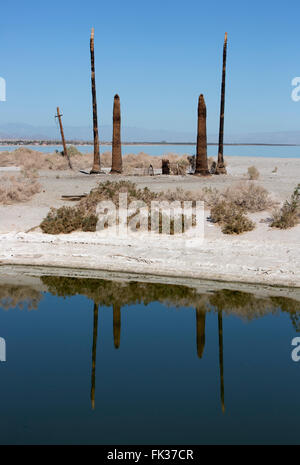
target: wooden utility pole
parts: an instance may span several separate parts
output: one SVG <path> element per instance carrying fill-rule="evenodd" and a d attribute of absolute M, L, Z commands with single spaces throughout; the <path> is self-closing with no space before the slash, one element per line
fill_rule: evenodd
<path fill-rule="evenodd" d="M 93 115 L 93 125 L 94 147 L 94 156 L 93 167 L 90 173 L 100 173 L 101 169 L 100 161 L 99 142 L 98 130 L 97 107 L 96 92 L 95 75 L 95 71 L 94 48 L 94 28 L 92 28 L 91 33 L 90 44 L 91 66 L 91 81 L 92 93 Z"/>
<path fill-rule="evenodd" d="M 67 149 L 64 136 L 63 128 L 61 120 L 62 113 L 61 115 L 60 112 L 59 107 L 57 107 L 57 117 L 59 121 L 61 135 L 63 148 L 64 154 L 65 157 L 67 158 L 70 169 L 73 169 L 69 155 L 67 151 Z"/>
<path fill-rule="evenodd" d="M 227 174 L 226 168 L 224 163 L 223 152 L 224 127 L 224 121 L 225 99 L 225 90 L 226 70 L 227 48 L 227 33 L 226 31 L 225 36 L 223 50 L 223 58 L 222 77 L 221 92 L 220 115 L 219 136 L 218 159 L 217 165 L 216 174 Z"/>

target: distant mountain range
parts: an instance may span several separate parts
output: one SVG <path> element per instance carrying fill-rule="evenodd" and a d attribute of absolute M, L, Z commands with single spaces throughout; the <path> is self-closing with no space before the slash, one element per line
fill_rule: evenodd
<path fill-rule="evenodd" d="M 142 128 L 124 126 L 122 129 L 122 140 L 125 142 L 160 142 L 164 141 L 171 142 L 195 142 L 196 138 L 196 134 L 192 132 L 179 132 L 168 130 L 153 130 Z M 56 140 L 60 138 L 59 128 L 55 126 L 35 126 L 23 123 L 11 123 L 0 125 L 0 140 L 18 139 L 27 140 Z M 285 131 L 281 132 L 270 132 L 254 133 L 235 135 L 225 135 L 225 143 L 243 143 L 288 144 L 300 144 L 300 131 Z M 66 139 L 71 140 L 92 140 L 93 136 L 92 127 L 78 126 L 80 127 L 65 126 L 64 129 Z M 111 141 L 112 137 L 112 129 L 111 125 L 104 125 L 99 128 L 100 141 Z M 217 142 L 218 138 L 217 134 L 212 134 L 208 136 L 208 142 Z"/>

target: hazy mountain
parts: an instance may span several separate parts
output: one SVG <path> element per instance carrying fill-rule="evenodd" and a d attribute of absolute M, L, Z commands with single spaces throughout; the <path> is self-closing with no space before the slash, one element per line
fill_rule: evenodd
<path fill-rule="evenodd" d="M 60 135 L 59 128 L 55 126 L 52 127 L 42 126 L 37 127 L 22 123 L 16 124 L 8 124 L 0 125 L 0 139 L 14 139 L 18 138 L 26 140 L 27 139 L 59 139 Z M 158 130 L 150 130 L 142 128 L 128 127 L 122 127 L 122 140 L 127 142 L 138 141 L 149 141 L 153 142 L 166 140 L 167 141 L 186 142 L 193 141 L 196 137 L 191 133 L 177 133 L 172 131 Z M 93 136 L 92 127 L 80 127 L 64 126 L 65 139 L 86 140 L 92 140 Z M 99 135 L 101 140 L 107 141 L 111 141 L 112 137 L 112 125 L 104 125 L 99 128 Z"/>
<path fill-rule="evenodd" d="M 156 142 L 160 141 L 177 142 L 195 142 L 196 138 L 196 134 L 192 132 L 179 132 L 167 130 L 152 130 L 143 128 L 129 127 L 122 127 L 122 140 L 125 142 L 131 142 L 135 141 L 144 142 Z M 60 134 L 58 126 L 34 126 L 24 123 L 10 123 L 0 125 L 0 139 L 32 139 L 42 140 L 60 139 Z M 287 131 L 285 132 L 270 132 L 254 133 L 235 135 L 229 135 L 225 136 L 225 143 L 255 143 L 278 144 L 300 144 L 300 131 Z M 83 140 L 92 140 L 93 135 L 92 128 L 83 126 L 78 127 L 66 126 L 64 128 L 66 139 Z M 112 135 L 112 129 L 111 125 L 104 125 L 99 128 L 100 141 L 111 141 Z M 217 142 L 218 138 L 217 134 L 210 134 L 208 137 L 208 142 Z"/>

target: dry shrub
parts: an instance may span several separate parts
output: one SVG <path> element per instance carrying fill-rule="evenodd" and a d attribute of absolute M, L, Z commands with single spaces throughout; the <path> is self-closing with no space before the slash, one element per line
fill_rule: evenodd
<path fill-rule="evenodd" d="M 36 177 L 36 173 L 32 172 L 24 171 L 17 176 L 7 175 L 2 175 L 0 178 L 0 204 L 11 204 L 20 202 L 24 202 L 29 200 L 37 193 L 41 191 L 41 185 L 37 182 Z"/>
<path fill-rule="evenodd" d="M 68 207 L 64 206 L 58 209 L 51 208 L 45 219 L 44 219 L 40 225 L 41 228 L 44 233 L 51 234 L 70 233 L 74 231 L 80 230 L 85 231 L 95 231 L 97 222 L 97 218 L 95 215 L 87 213 L 83 208 L 73 207 Z"/>
<path fill-rule="evenodd" d="M 248 176 L 250 180 L 257 180 L 259 178 L 260 174 L 256 167 L 254 166 L 252 166 L 248 168 Z"/>
<path fill-rule="evenodd" d="M 97 223 L 96 209 L 98 204 L 102 201 L 112 201 L 117 209 L 119 206 L 119 194 L 126 192 L 128 205 L 134 201 L 141 201 L 150 209 L 152 200 L 160 201 L 165 200 L 171 201 L 178 200 L 182 202 L 185 200 L 198 200 L 198 197 L 190 192 L 179 189 L 174 192 L 169 191 L 166 193 L 163 192 L 155 193 L 151 191 L 146 187 L 143 189 L 138 188 L 134 183 L 127 181 L 121 181 L 115 182 L 107 181 L 99 184 L 95 189 L 92 189 L 88 196 L 82 199 L 77 206 L 71 207 L 63 207 L 56 209 L 52 208 L 49 212 L 47 216 L 42 222 L 40 226 L 44 233 L 52 234 L 69 233 L 76 230 L 89 231 L 95 231 Z M 174 231 L 174 222 L 171 221 L 171 235 Z M 162 215 L 160 220 L 159 232 L 161 232 Z M 149 216 L 148 226 L 150 227 L 151 223 L 151 219 Z M 135 214 L 128 218 L 130 220 Z"/>
<path fill-rule="evenodd" d="M 137 154 L 128 154 L 123 156 L 123 164 L 124 168 L 148 168 L 150 164 L 156 169 L 161 168 L 161 157 L 155 156 L 151 156 L 143 152 L 141 152 Z"/>
<path fill-rule="evenodd" d="M 271 198 L 267 190 L 261 186 L 248 182 L 246 183 L 241 183 L 235 186 L 230 187 L 226 189 L 222 195 L 228 201 L 232 202 L 238 206 L 243 207 L 246 211 L 251 212 L 255 212 L 262 211 L 274 206 L 274 202 Z"/>
<path fill-rule="evenodd" d="M 218 223 L 222 225 L 222 232 L 228 234 L 237 234 L 254 229 L 255 225 L 245 214 L 247 212 L 255 212 L 262 211 L 274 205 L 274 203 L 266 189 L 261 186 L 249 183 L 243 183 L 227 188 L 224 192 L 220 193 L 216 190 L 208 189 L 207 196 L 208 201 L 211 207 L 211 218 L 213 222 Z"/>
<path fill-rule="evenodd" d="M 299 183 L 291 196 L 290 201 L 286 200 L 281 208 L 282 209 L 277 209 L 273 211 L 272 220 L 270 226 L 275 227 L 281 229 L 287 229 L 293 227 L 299 223 L 300 219 L 300 185 Z"/>
<path fill-rule="evenodd" d="M 72 145 L 68 145 L 67 148 L 68 155 L 71 157 L 80 156 L 82 156 L 82 153 L 78 150 L 76 146 Z"/>
<path fill-rule="evenodd" d="M 136 200 L 143 201 L 150 208 L 151 201 L 159 198 L 159 195 L 151 191 L 146 187 L 143 189 L 137 188 L 136 184 L 129 181 L 121 181 L 115 182 L 107 181 L 100 184 L 94 189 L 90 192 L 88 196 L 84 198 L 80 201 L 79 206 L 90 212 L 95 212 L 97 207 L 98 203 L 104 200 L 111 200 L 118 209 L 119 205 L 119 193 L 127 193 L 127 198 L 128 204 Z"/>
<path fill-rule="evenodd" d="M 222 199 L 214 205 L 211 209 L 211 220 L 215 223 L 219 223 L 222 227 L 222 232 L 225 234 L 239 234 L 244 232 L 254 230 L 255 224 L 248 218 L 244 214 L 245 210 L 241 207 L 232 202 Z"/>
<path fill-rule="evenodd" d="M 43 167 L 44 160 L 45 158 L 45 154 L 41 152 L 33 150 L 24 147 L 20 147 L 13 151 L 8 151 L 0 152 L 0 166 L 17 166 L 22 167 L 26 170 L 30 170 L 39 169 Z"/>
<path fill-rule="evenodd" d="M 51 208 L 47 216 L 42 222 L 40 226 L 43 232 L 50 234 L 68 233 L 79 230 L 86 231 L 95 231 L 97 223 L 96 208 L 101 201 L 108 200 L 112 201 L 117 208 L 119 205 L 119 193 L 127 192 L 127 198 L 128 204 L 135 200 L 139 200 L 145 202 L 149 207 L 152 200 L 158 198 L 158 195 L 152 192 L 148 188 L 138 189 L 135 184 L 126 181 L 112 182 L 108 181 L 100 184 L 88 194 L 88 196 L 82 199 L 77 206 L 71 207 L 62 207 L 58 209 Z"/>
<path fill-rule="evenodd" d="M 112 152 L 110 151 L 106 151 L 100 154 L 101 164 L 102 166 L 107 168 L 112 166 Z"/>
<path fill-rule="evenodd" d="M 0 166 L 20 166 L 27 170 L 49 170 L 69 170 L 67 158 L 63 156 L 61 151 L 57 151 L 52 153 L 44 153 L 24 147 L 21 147 L 13 151 L 8 151 L 0 152 Z M 123 156 L 123 171 L 127 174 L 135 174 L 135 169 L 148 169 L 151 164 L 154 169 L 160 169 L 163 156 L 152 156 L 143 152 L 136 154 L 128 154 Z M 76 146 L 71 145 L 66 147 L 72 160 L 72 165 L 74 170 L 87 169 L 93 165 L 93 155 L 92 150 L 88 153 L 81 153 Z M 180 156 L 176 154 L 171 153 L 167 155 L 172 163 L 178 163 L 178 172 L 183 173 L 185 165 L 188 165 L 188 155 L 184 155 Z M 106 151 L 100 153 L 101 165 L 106 168 L 110 168 L 112 163 L 112 156 L 111 151 Z"/>
<path fill-rule="evenodd" d="M 267 190 L 262 187 L 249 182 L 250 183 L 242 183 L 232 187 L 227 188 L 224 192 L 220 192 L 218 189 L 211 187 L 204 187 L 201 189 L 191 191 L 180 188 L 176 188 L 175 190 L 169 190 L 165 193 L 162 193 L 163 197 L 169 200 L 176 200 L 185 201 L 189 200 L 196 201 L 204 201 L 207 207 L 212 207 L 222 200 L 232 203 L 239 207 L 242 207 L 245 211 L 252 212 L 262 211 L 271 207 L 274 206 L 274 202 L 271 198 Z"/>
<path fill-rule="evenodd" d="M 205 187 L 201 189 L 190 191 L 178 187 L 174 190 L 170 190 L 170 189 L 165 192 L 158 193 L 159 198 L 163 200 L 174 201 L 203 201 L 207 206 L 211 206 L 215 204 L 220 197 L 220 193 L 217 189 L 209 187 Z"/>

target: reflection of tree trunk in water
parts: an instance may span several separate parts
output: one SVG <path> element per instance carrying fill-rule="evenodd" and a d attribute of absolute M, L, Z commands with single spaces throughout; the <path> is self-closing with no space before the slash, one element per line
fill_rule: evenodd
<path fill-rule="evenodd" d="M 121 316 L 120 309 L 121 311 L 120 305 L 113 304 L 113 325 L 114 345 L 117 350 L 118 349 L 120 345 L 120 340 L 121 322 Z"/>
<path fill-rule="evenodd" d="M 223 356 L 223 327 L 222 316 L 222 312 L 218 311 L 218 323 L 219 343 L 219 355 L 220 375 L 220 382 L 221 400 L 221 404 L 223 413 L 225 412 L 224 395 L 224 377 Z"/>
<path fill-rule="evenodd" d="M 92 409 L 96 408 L 95 407 L 95 389 L 96 367 L 96 352 L 97 344 L 98 322 L 98 306 L 99 305 L 94 302 L 94 309 L 93 330 L 93 336 L 92 357 L 92 368 L 91 389 L 91 397 Z"/>
<path fill-rule="evenodd" d="M 203 353 L 205 345 L 205 325 L 206 311 L 201 309 L 202 308 L 196 308 L 196 333 L 197 349 L 197 353 L 199 358 L 202 358 Z"/>

